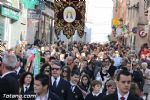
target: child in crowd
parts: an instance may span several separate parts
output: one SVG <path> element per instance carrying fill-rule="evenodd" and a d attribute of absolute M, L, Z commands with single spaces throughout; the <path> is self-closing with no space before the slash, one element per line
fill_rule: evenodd
<path fill-rule="evenodd" d="M 102 100 L 103 96 L 101 92 L 102 83 L 100 81 L 94 80 L 94 82 L 93 80 L 91 84 L 92 90 L 92 92 L 87 95 L 85 99 L 86 100 Z"/>
<path fill-rule="evenodd" d="M 114 80 L 110 79 L 111 80 L 106 81 L 105 87 L 103 92 L 103 96 L 110 95 L 108 94 L 113 94 L 115 92 L 116 88 L 116 84 Z M 106 88 L 106 89 L 105 90 L 105 88 Z"/>

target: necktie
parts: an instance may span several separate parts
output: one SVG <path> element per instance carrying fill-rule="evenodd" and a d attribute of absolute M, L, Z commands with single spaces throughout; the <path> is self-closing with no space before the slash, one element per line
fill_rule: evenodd
<path fill-rule="evenodd" d="M 121 97 L 120 100 L 125 100 L 125 98 L 123 97 Z"/>
<path fill-rule="evenodd" d="M 73 93 L 75 86 L 76 85 L 73 85 L 71 87 Z"/>
<path fill-rule="evenodd" d="M 57 79 L 56 77 L 53 83 L 53 86 L 56 90 L 57 86 Z"/>
<path fill-rule="evenodd" d="M 16 70 L 15 69 L 15 73 L 18 74 Z"/>
<path fill-rule="evenodd" d="M 27 92 L 28 88 L 26 85 L 24 93 L 25 92 Z"/>

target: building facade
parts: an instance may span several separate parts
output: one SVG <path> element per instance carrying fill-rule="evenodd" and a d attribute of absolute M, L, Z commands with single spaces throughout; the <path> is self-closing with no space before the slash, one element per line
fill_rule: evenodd
<path fill-rule="evenodd" d="M 27 41 L 31 44 L 35 43 L 34 42 L 34 40 L 38 39 L 42 41 L 44 44 L 44 42 L 47 43 L 52 43 L 54 38 L 53 38 L 55 34 L 54 33 L 54 1 L 46 0 L 48 1 L 43 1 L 39 3 L 40 4 L 36 6 L 38 7 L 34 7 L 36 8 L 32 10 L 28 10 L 28 28 L 27 32 L 28 30 Z"/>
<path fill-rule="evenodd" d="M 37 4 L 36 5 L 29 5 L 29 1 L 32 4 L 30 0 L 1 0 L 0 3 L 0 7 L 1 11 L 0 16 L 0 40 L 5 41 L 7 44 L 7 48 L 11 48 L 15 47 L 18 42 L 19 44 L 19 41 L 23 41 L 24 40 L 28 42 L 29 44 L 33 44 L 35 39 L 38 39 L 45 42 L 49 43 L 55 41 L 53 40 L 54 34 L 54 0 L 40 0 L 43 2 L 40 2 Z M 33 8 L 31 9 L 30 10 L 30 6 Z M 37 0 L 33 0 L 35 1 Z"/>
<path fill-rule="evenodd" d="M 26 31 L 23 29 L 18 30 L 18 28 L 15 28 L 16 26 L 19 27 L 23 26 L 20 22 L 20 11 L 19 0 L 6 0 L 4 1 L 0 1 L 0 7 L 1 11 L 0 16 L 0 38 L 1 40 L 6 42 L 8 44 L 6 45 L 8 49 L 9 48 L 10 48 L 16 44 L 17 39 L 18 39 L 21 32 Z M 23 28 L 25 27 L 21 27 Z"/>
<path fill-rule="evenodd" d="M 149 0 L 114 0 L 114 11 L 113 9 L 114 14 L 114 18 L 118 18 L 119 19 L 121 18 L 123 22 L 123 26 L 127 27 L 126 28 L 126 33 L 124 33 L 124 37 L 128 39 L 126 39 L 126 44 L 130 46 L 130 47 L 138 52 L 143 44 L 145 43 L 149 43 L 149 33 L 149 15 L 148 9 L 149 11 Z M 120 31 L 121 33 L 123 32 L 121 31 Z"/>

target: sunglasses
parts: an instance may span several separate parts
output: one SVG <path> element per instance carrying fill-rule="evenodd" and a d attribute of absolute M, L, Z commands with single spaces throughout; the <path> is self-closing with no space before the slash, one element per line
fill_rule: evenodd
<path fill-rule="evenodd" d="M 48 70 L 43 70 L 46 72 L 51 72 Z"/>
<path fill-rule="evenodd" d="M 81 80 L 87 80 L 89 79 L 84 79 L 84 78 Z"/>
<path fill-rule="evenodd" d="M 60 68 L 51 68 L 51 70 L 60 70 Z"/>
<path fill-rule="evenodd" d="M 66 70 L 64 70 L 62 71 L 67 73 L 69 71 Z"/>

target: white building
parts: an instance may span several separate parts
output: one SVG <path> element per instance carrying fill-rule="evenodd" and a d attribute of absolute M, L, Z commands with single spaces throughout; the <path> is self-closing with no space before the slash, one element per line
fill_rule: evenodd
<path fill-rule="evenodd" d="M 90 34 L 89 42 L 103 42 L 108 41 L 108 35 L 111 34 L 111 23 L 113 7 L 113 2 L 110 0 L 86 0 L 86 28 L 87 26 L 89 30 L 90 30 L 88 34 Z"/>
<path fill-rule="evenodd" d="M 0 16 L 0 38 L 2 41 L 6 41 L 7 43 L 7 48 L 10 48 L 15 46 L 16 44 L 16 42 L 19 38 L 20 40 L 20 34 L 26 32 L 26 27 L 24 27 L 26 23 L 21 23 L 20 20 L 21 15 L 20 15 L 21 13 L 19 4 L 19 0 L 4 0 L 6 1 L 1 1 L 0 4 L 1 13 Z"/>

